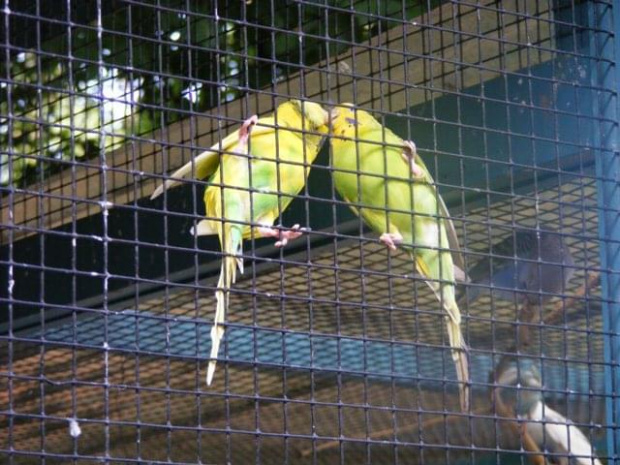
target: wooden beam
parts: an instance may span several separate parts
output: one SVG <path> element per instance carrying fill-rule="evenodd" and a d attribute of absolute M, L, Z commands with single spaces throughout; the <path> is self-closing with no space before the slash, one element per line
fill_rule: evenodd
<path fill-rule="evenodd" d="M 199 151 L 212 145 L 220 135 L 228 132 L 249 114 L 272 112 L 275 100 L 303 96 L 316 101 L 331 102 L 355 102 L 361 106 L 395 112 L 432 100 L 443 92 L 457 92 L 521 69 L 551 60 L 554 36 L 551 10 L 534 0 L 513 0 L 502 2 L 500 11 L 496 9 L 497 1 L 486 0 L 479 6 L 444 4 L 408 23 L 402 23 L 326 62 L 302 71 L 271 89 L 216 107 L 206 114 L 185 119 L 158 130 L 149 137 L 130 142 L 106 156 L 106 167 L 101 166 L 99 158 L 52 176 L 43 184 L 34 184 L 22 190 L 15 190 L 10 204 L 8 194 L 2 200 L 1 223 L 13 230 L 13 241 L 101 212 L 102 206 L 125 204 L 150 194 L 161 179 L 153 176 L 168 173 L 185 163 Z M 1 240 L 4 245 L 10 238 L 9 229 L 2 230 Z M 536 16 L 524 18 L 523 13 Z"/>

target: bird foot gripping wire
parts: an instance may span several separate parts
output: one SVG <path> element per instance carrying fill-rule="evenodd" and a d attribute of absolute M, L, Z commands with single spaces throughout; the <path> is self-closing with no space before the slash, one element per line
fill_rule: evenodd
<path fill-rule="evenodd" d="M 417 154 L 417 149 L 416 144 L 412 141 L 404 141 L 404 145 L 406 150 L 402 152 L 402 156 L 409 165 L 414 178 L 418 178 L 423 176 L 424 172 L 421 167 L 417 165 L 415 161 L 415 157 Z M 408 154 L 404 152 L 410 152 Z"/>
<path fill-rule="evenodd" d="M 384 233 L 379 237 L 380 241 L 384 243 L 390 250 L 396 250 L 398 245 L 400 245 L 403 241 L 403 236 L 398 233 Z"/>
<path fill-rule="evenodd" d="M 282 229 L 273 227 L 259 227 L 258 231 L 261 237 L 273 237 L 278 239 L 274 245 L 279 248 L 287 245 L 290 240 L 293 240 L 299 237 L 309 230 L 306 228 L 301 228 L 299 224 L 296 224 L 286 231 Z"/>
<path fill-rule="evenodd" d="M 239 146 L 243 147 L 247 146 L 252 127 L 258 122 L 258 115 L 254 115 L 249 118 L 245 120 L 239 130 Z"/>

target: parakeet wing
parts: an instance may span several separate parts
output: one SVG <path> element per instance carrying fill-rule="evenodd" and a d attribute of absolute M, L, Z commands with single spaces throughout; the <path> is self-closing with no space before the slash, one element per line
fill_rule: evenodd
<path fill-rule="evenodd" d="M 444 218 L 445 227 L 448 240 L 448 245 L 452 252 L 452 256 L 454 264 L 459 270 L 463 272 L 462 281 L 467 281 L 468 279 L 465 273 L 465 262 L 463 257 L 455 228 L 446 205 L 443 199 L 440 195 L 436 195 L 439 201 L 438 205 L 439 209 L 439 216 Z M 424 180 L 430 184 L 434 184 L 434 181 L 423 160 L 418 153 L 415 153 L 414 159 L 416 164 L 421 167 L 425 175 Z"/>
<path fill-rule="evenodd" d="M 212 175 L 218 169 L 220 162 L 220 157 L 224 153 L 233 151 L 238 143 L 239 139 L 239 131 L 236 130 L 225 137 L 222 141 L 215 144 L 209 149 L 200 154 L 200 155 L 177 170 L 161 185 L 152 193 L 151 201 L 159 196 L 167 189 L 173 188 L 182 183 L 181 179 L 186 178 L 193 174 L 196 179 L 204 179 Z M 267 133 L 274 130 L 273 127 L 257 125 L 252 132 L 253 136 Z M 273 119 L 269 118 L 270 121 L 259 120 L 267 124 L 273 124 Z"/>
<path fill-rule="evenodd" d="M 445 218 L 444 222 L 445 224 L 448 241 L 449 246 L 452 252 L 452 256 L 454 264 L 459 270 L 463 272 L 463 276 L 458 279 L 462 281 L 469 281 L 465 271 L 466 270 L 463 256 L 458 239 L 458 237 L 453 223 L 449 216 L 449 213 L 442 197 L 438 195 L 439 203 L 439 212 L 441 216 Z"/>

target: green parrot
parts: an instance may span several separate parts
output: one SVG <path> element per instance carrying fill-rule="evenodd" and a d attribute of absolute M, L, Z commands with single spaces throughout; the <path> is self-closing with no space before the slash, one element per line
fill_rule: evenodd
<path fill-rule="evenodd" d="M 405 245 L 417 268 L 442 304 L 447 314 L 447 331 L 458 378 L 460 382 L 460 406 L 465 412 L 469 407 L 469 380 L 466 347 L 460 328 L 461 314 L 455 298 L 455 278 L 464 280 L 462 257 L 456 253 L 458 263 L 454 264 L 451 252 L 445 249 L 459 250 L 457 236 L 446 206 L 438 193 L 431 176 L 411 141 L 405 141 L 383 126 L 368 112 L 354 109 L 352 104 L 344 104 L 331 111 L 331 148 L 334 185 L 337 191 L 357 214 L 376 232 L 381 234 L 380 240 L 393 250 L 399 245 Z"/>
<path fill-rule="evenodd" d="M 165 190 L 181 183 L 180 178 L 193 177 L 200 179 L 208 179 L 209 184 L 204 195 L 207 219 L 200 221 L 191 232 L 196 235 L 218 235 L 224 253 L 216 297 L 216 312 L 211 334 L 212 345 L 207 374 L 207 385 L 211 384 L 215 370 L 219 346 L 224 333 L 224 322 L 229 299 L 229 291 L 236 278 L 236 267 L 243 274 L 242 241 L 252 237 L 276 237 L 276 247 L 281 247 L 302 234 L 304 230 L 297 225 L 287 230 L 273 227 L 274 222 L 304 186 L 312 164 L 321 148 L 328 130 L 329 113 L 316 103 L 291 100 L 278 106 L 274 115 L 261 118 L 253 116 L 245 121 L 239 130 L 235 131 L 177 171 L 161 186 L 154 191 L 151 200 L 157 197 Z"/>

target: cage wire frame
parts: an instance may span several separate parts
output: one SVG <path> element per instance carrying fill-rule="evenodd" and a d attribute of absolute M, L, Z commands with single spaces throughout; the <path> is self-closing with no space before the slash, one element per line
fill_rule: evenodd
<path fill-rule="evenodd" d="M 54 2 L 1 0 L 0 133 L 1 270 L 0 371 L 0 454 L 6 463 L 516 463 L 616 463 L 620 447 L 618 383 L 620 262 L 618 115 L 620 1 L 403 1 L 389 0 L 202 2 L 191 0 L 67 0 Z M 193 237 L 188 231 L 205 217 L 204 190 L 225 180 L 197 179 L 196 157 L 256 114 L 262 119 L 291 98 L 331 110 L 352 102 L 355 119 L 363 109 L 405 140 L 414 140 L 450 213 L 434 212 L 437 222 L 453 221 L 470 281 L 457 283 L 470 368 L 471 408 L 461 412 L 441 303 L 425 283 L 404 246 L 390 252 L 335 188 L 331 134 L 313 161 L 306 146 L 298 163 L 290 163 L 274 148 L 277 170 L 297 165 L 311 171 L 299 193 L 284 193 L 285 178 L 276 175 L 279 225 L 285 230 L 296 223 L 310 229 L 280 250 L 252 231 L 243 246 L 245 271 L 229 291 L 229 308 L 213 386 L 204 384 L 222 253 L 217 237 Z M 152 202 L 151 193 L 188 162 L 191 177 Z M 521 281 L 522 269 L 533 270 L 540 281 L 558 274 L 555 289 Z M 277 116 L 274 125 L 278 140 L 296 130 Z M 560 242 L 563 259 L 556 259 L 544 236 Z M 535 418 L 527 403 L 534 397 L 543 417 Z M 387 184 L 396 178 L 381 171 L 371 175 Z M 295 135 L 307 141 L 318 130 L 304 129 Z M 451 243 L 439 246 L 456 257 L 459 252 Z M 251 136 L 247 163 L 255 163 Z M 376 144 L 390 150 L 385 133 Z M 473 276 L 476 269 L 486 272 L 488 281 Z M 539 245 L 522 246 L 523 234 Z M 351 143 L 362 146 L 358 127 Z M 503 285 L 488 276 L 508 275 Z M 224 157 L 232 152 L 221 145 L 215 148 Z M 252 184 L 246 189 L 256 195 L 264 191 Z"/>

